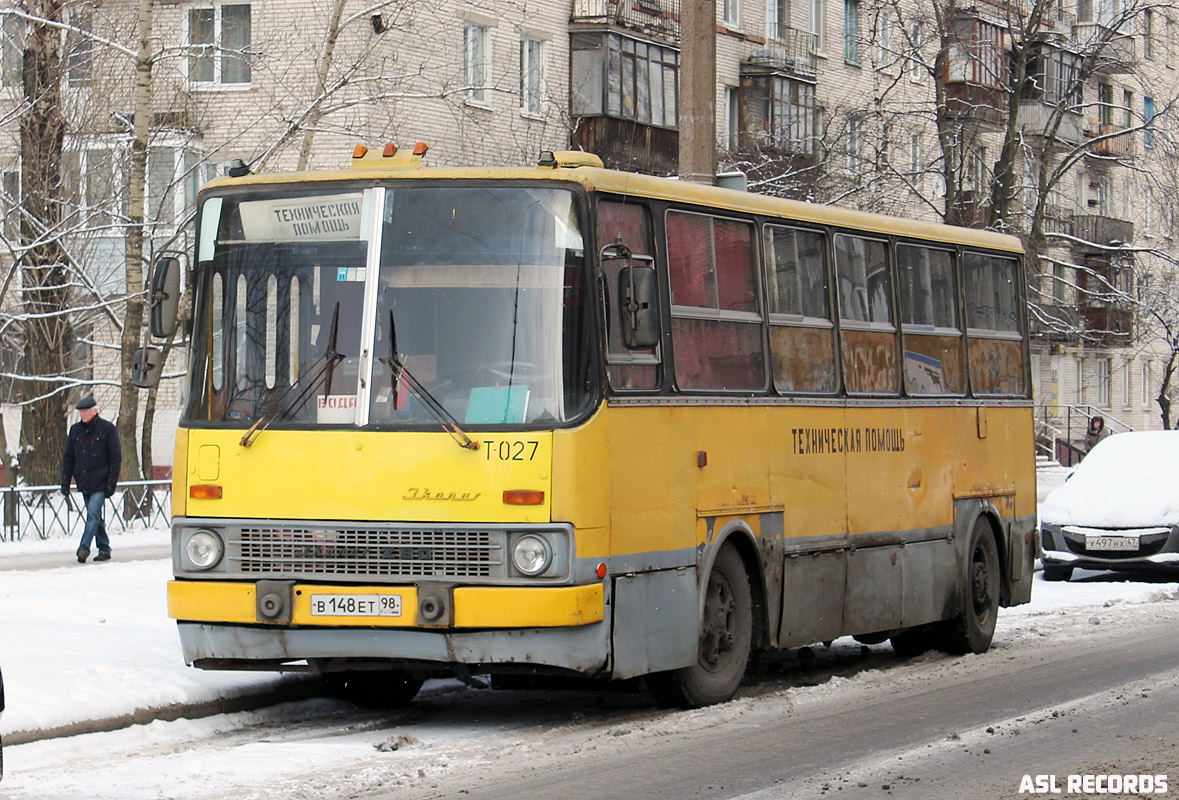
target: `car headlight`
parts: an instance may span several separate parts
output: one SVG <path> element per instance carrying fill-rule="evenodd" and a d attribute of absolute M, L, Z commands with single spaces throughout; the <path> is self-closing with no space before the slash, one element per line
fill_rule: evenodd
<path fill-rule="evenodd" d="M 552 560 L 552 549 L 549 543 L 542 537 L 530 534 L 518 538 L 513 546 L 512 559 L 515 568 L 525 575 L 534 576 L 541 574 L 547 569 Z"/>
<path fill-rule="evenodd" d="M 207 570 L 216 566 L 220 561 L 224 551 L 223 543 L 220 537 L 211 531 L 201 529 L 195 532 L 187 539 L 184 548 L 185 555 L 190 565 L 196 570 Z"/>

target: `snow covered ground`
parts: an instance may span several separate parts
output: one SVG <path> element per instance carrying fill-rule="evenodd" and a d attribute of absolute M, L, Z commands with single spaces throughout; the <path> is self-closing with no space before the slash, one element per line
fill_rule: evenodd
<path fill-rule="evenodd" d="M 17 552 L 61 553 L 61 567 L 31 571 L 0 571 L 0 664 L 3 668 L 8 706 L 0 721 L 0 730 L 10 742 L 13 733 L 66 728 L 82 720 L 123 717 L 138 709 L 208 701 L 255 692 L 285 679 L 272 674 L 203 672 L 184 666 L 173 621 L 166 616 L 165 585 L 172 575 L 169 559 L 119 562 L 119 547 L 168 542 L 162 530 L 115 540 L 115 561 L 80 565 L 72 557 L 72 541 L 29 542 L 0 547 L 0 559 Z M 55 739 L 5 747 L 6 777 L 0 787 L 1 796 L 20 798 L 74 797 L 78 776 L 56 785 L 57 765 L 83 763 L 99 751 L 107 757 L 104 780 L 89 785 L 88 798 L 212 796 L 235 785 L 264 785 L 266 777 L 306 767 L 305 751 L 299 744 L 267 745 L 248 739 L 219 754 L 215 770 L 204 757 L 186 755 L 187 743 L 214 735 L 225 738 L 256 736 L 257 726 L 268 720 L 332 714 L 343 705 L 326 699 L 299 702 L 297 712 L 278 708 L 191 721 L 156 722 L 107 733 Z M 1021 641 L 1040 619 L 1081 627 L 1096 611 L 1139 610 L 1150 603 L 1179 604 L 1179 583 L 1102 579 L 1091 573 L 1078 573 L 1071 583 L 1036 582 L 1031 604 L 1003 611 L 995 640 Z M 315 762 L 326 768 L 373 750 L 371 730 L 334 738 L 331 745 L 316 741 Z M 147 743 L 176 742 L 175 752 L 145 764 L 118 756 L 139 752 Z M 470 691 L 453 682 L 428 683 L 426 692 Z M 691 713 L 695 716 L 728 713 L 722 708 Z M 169 788 L 140 794 L 139 789 L 152 786 Z M 846 683 L 846 678 L 832 678 L 831 685 Z"/>

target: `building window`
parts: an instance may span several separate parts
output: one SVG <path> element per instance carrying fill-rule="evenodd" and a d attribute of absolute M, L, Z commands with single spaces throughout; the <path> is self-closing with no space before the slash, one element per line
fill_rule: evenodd
<path fill-rule="evenodd" d="M 1133 92 L 1125 88 L 1123 92 L 1122 123 L 1122 127 L 1126 129 L 1130 128 L 1133 124 L 1132 120 Z"/>
<path fill-rule="evenodd" d="M 1074 403 L 1078 405 L 1083 404 L 1084 398 L 1083 386 L 1084 368 L 1083 358 L 1074 358 L 1074 380 L 1075 384 L 1074 393 Z"/>
<path fill-rule="evenodd" d="M 0 31 L 0 85 L 7 87 L 17 87 L 22 86 L 24 39 L 25 21 L 14 15 L 5 15 L 3 19 L 2 31 Z"/>
<path fill-rule="evenodd" d="M 852 171 L 856 169 L 858 161 L 858 150 L 859 126 L 858 121 L 854 118 L 848 118 L 845 123 L 843 144 L 844 148 L 844 165 L 847 170 Z"/>
<path fill-rule="evenodd" d="M 75 214 L 83 226 L 101 234 L 113 235 L 117 232 L 111 227 L 112 221 L 122 213 L 121 201 L 123 188 L 116 178 L 119 173 L 115 166 L 125 159 L 125 142 L 114 138 L 104 141 L 70 142 L 62 152 L 62 179 L 67 191 L 67 206 L 71 214 Z"/>
<path fill-rule="evenodd" d="M 1099 407 L 1108 408 L 1110 404 L 1111 366 L 1111 360 L 1107 358 L 1101 358 L 1097 360 L 1097 394 L 1096 403 Z"/>
<path fill-rule="evenodd" d="M 542 113 L 543 59 L 543 45 L 542 41 L 525 37 L 520 42 L 520 110 L 525 113 L 538 115 Z"/>
<path fill-rule="evenodd" d="M 70 24 L 79 30 L 67 31 L 67 78 L 69 86 L 79 86 L 90 85 L 92 78 L 94 41 L 88 34 L 92 32 L 93 17 L 89 12 L 71 14 Z"/>
<path fill-rule="evenodd" d="M 571 108 L 574 116 L 599 116 L 620 117 L 655 126 L 673 128 L 677 127 L 679 50 L 637 40 L 617 34 L 574 33 L 571 38 L 572 88 Z"/>
<path fill-rule="evenodd" d="M 1006 71 L 1004 30 L 996 25 L 977 18 L 963 18 L 955 21 L 946 64 L 946 83 L 962 83 L 1002 89 Z"/>
<path fill-rule="evenodd" d="M 1052 268 L 1052 279 L 1053 283 L 1052 290 L 1052 296 L 1055 301 L 1060 304 L 1064 304 L 1067 298 L 1067 291 L 1068 287 L 1066 266 L 1058 262 L 1054 262 Z"/>
<path fill-rule="evenodd" d="M 1154 128 L 1155 106 L 1153 97 L 1147 96 L 1144 99 L 1144 120 L 1145 126 L 1143 132 L 1144 147 L 1153 148 L 1155 144 L 1155 132 Z"/>
<path fill-rule="evenodd" d="M 487 26 L 468 22 L 463 25 L 463 47 L 464 67 L 463 76 L 466 98 L 473 103 L 486 104 L 488 97 L 487 81 L 490 70 L 490 39 Z"/>
<path fill-rule="evenodd" d="M 1154 59 L 1153 30 L 1153 11 L 1150 9 L 1145 9 L 1143 13 L 1143 28 L 1142 32 L 1143 46 L 1143 56 L 1147 59 Z"/>
<path fill-rule="evenodd" d="M 909 77 L 911 82 L 918 83 L 922 82 L 924 77 L 923 70 L 923 61 L 921 53 L 922 37 L 922 29 L 921 22 L 915 20 L 909 22 L 909 40 L 908 44 L 909 52 Z"/>
<path fill-rule="evenodd" d="M 876 46 L 876 55 L 877 67 L 882 69 L 891 66 L 896 59 L 892 44 L 892 23 L 890 13 L 887 8 L 881 8 L 877 15 Z"/>
<path fill-rule="evenodd" d="M 1028 67 L 1029 78 L 1024 95 L 1028 99 L 1038 100 L 1048 105 L 1057 106 L 1065 102 L 1070 110 L 1080 105 L 1081 99 L 1081 83 L 1078 79 L 1082 59 L 1079 54 L 1042 45 L 1030 57 Z"/>
<path fill-rule="evenodd" d="M 3 219 L 2 228 L 4 236 L 12 241 L 16 241 L 19 236 L 20 221 L 19 214 L 15 213 L 19 206 L 20 194 L 20 173 L 15 170 L 7 170 L 0 173 L 0 215 Z"/>
<path fill-rule="evenodd" d="M 1103 126 L 1112 126 L 1113 122 L 1113 87 L 1109 84 L 1102 83 L 1098 85 L 1098 108 L 1099 124 Z"/>
<path fill-rule="evenodd" d="M 743 77 L 743 83 L 746 87 L 741 97 L 742 107 L 740 118 L 744 133 L 753 141 L 745 142 L 749 146 L 768 147 L 799 154 L 809 154 L 813 152 L 815 140 L 816 104 L 815 85 L 778 75 L 755 75 Z"/>
<path fill-rule="evenodd" d="M 189 80 L 195 83 L 218 84 L 248 84 L 251 80 L 251 69 L 248 52 L 251 42 L 251 4 L 221 4 L 208 7 L 190 8 L 188 12 Z"/>
<path fill-rule="evenodd" d="M 741 11 L 740 0 L 723 0 L 723 5 L 724 23 L 731 28 L 740 28 L 741 24 Z"/>
<path fill-rule="evenodd" d="M 859 13 L 860 9 L 859 0 L 845 0 L 845 62 L 858 65 L 860 61 L 859 44 L 860 40 L 859 21 Z"/>
<path fill-rule="evenodd" d="M 817 49 L 822 52 L 824 48 L 825 24 L 825 0 L 809 0 L 809 17 L 808 21 L 809 31 L 814 35 Z"/>
<path fill-rule="evenodd" d="M 1123 362 L 1123 399 L 1122 397 L 1123 405 L 1127 409 L 1131 407 L 1133 394 L 1132 393 L 1132 359 L 1128 359 Z"/>
<path fill-rule="evenodd" d="M 768 0 L 767 17 L 767 38 L 786 39 L 790 18 L 788 0 Z"/>
<path fill-rule="evenodd" d="M 729 150 L 734 151 L 740 147 L 741 119 L 740 108 L 740 92 L 739 87 L 727 86 L 725 90 L 727 117 L 727 146 Z"/>
<path fill-rule="evenodd" d="M 1151 393 L 1151 382 L 1152 362 L 1148 360 L 1141 363 L 1141 404 L 1144 409 L 1149 408 L 1152 402 Z"/>

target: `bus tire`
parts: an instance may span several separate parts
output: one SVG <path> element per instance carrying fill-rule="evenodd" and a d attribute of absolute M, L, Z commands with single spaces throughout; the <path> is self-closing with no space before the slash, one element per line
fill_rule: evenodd
<path fill-rule="evenodd" d="M 666 707 L 696 708 L 727 701 L 735 694 L 746 672 L 752 648 L 753 628 L 752 595 L 749 578 L 742 560 L 733 546 L 725 546 L 720 551 L 709 575 L 700 630 L 697 663 L 691 666 L 647 676 L 647 686 L 658 703 Z"/>
<path fill-rule="evenodd" d="M 938 629 L 936 625 L 923 625 L 904 630 L 890 637 L 890 643 L 895 653 L 902 657 L 914 657 L 938 648 L 940 642 Z"/>
<path fill-rule="evenodd" d="M 989 649 L 994 633 L 999 607 L 1001 577 L 997 546 L 992 529 L 986 518 L 980 517 L 975 524 L 970 541 L 961 588 L 961 611 L 958 617 L 948 621 L 945 626 L 943 649 L 950 654 L 982 653 Z"/>
<path fill-rule="evenodd" d="M 1061 566 L 1045 564 L 1043 568 L 1043 576 L 1045 581 L 1069 581 L 1075 568 L 1068 566 Z"/>
<path fill-rule="evenodd" d="M 424 681 L 400 670 L 350 670 L 324 675 L 330 695 L 367 709 L 391 709 L 408 705 L 418 693 Z"/>

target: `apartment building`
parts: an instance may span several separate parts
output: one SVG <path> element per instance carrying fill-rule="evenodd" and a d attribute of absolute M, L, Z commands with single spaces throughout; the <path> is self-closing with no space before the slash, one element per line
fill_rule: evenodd
<path fill-rule="evenodd" d="M 716 37 L 715 130 L 719 170 L 744 172 L 751 190 L 914 217 L 1007 229 L 1029 241 L 1036 401 L 1047 431 L 1096 413 L 1134 429 L 1162 427 L 1156 398 L 1171 353 L 1152 322 L 1128 300 L 1170 286 L 1175 247 L 1168 201 L 1175 191 L 1165 113 L 1179 90 L 1179 8 L 1100 0 L 993 0 L 935 5 L 906 0 L 717 0 L 713 31 L 684 31 L 679 0 L 505 0 L 326 4 L 296 0 L 196 3 L 163 0 L 154 4 L 151 131 L 146 184 L 149 251 L 188 250 L 188 218 L 197 186 L 235 159 L 265 171 L 341 166 L 356 144 L 427 142 L 430 164 L 532 164 L 542 149 L 571 148 L 595 152 L 610 166 L 657 174 L 678 174 L 685 37 Z M 126 178 L 134 110 L 135 3 L 92 1 L 65 5 L 62 79 L 70 122 L 65 145 L 65 199 L 78 225 L 71 230 L 84 297 L 121 294 Z M 19 205 L 21 56 L 32 22 L 12 9 L 0 7 L 0 169 L 6 213 Z M 101 344 L 116 328 L 102 318 L 86 323 L 80 357 L 114 400 L 117 354 Z M 9 226 L 6 262 L 20 249 Z M 174 390 L 160 395 L 162 408 L 179 403 Z"/>

